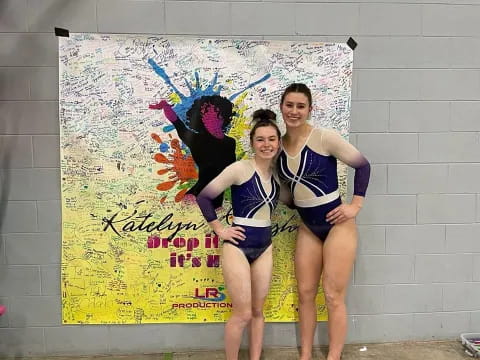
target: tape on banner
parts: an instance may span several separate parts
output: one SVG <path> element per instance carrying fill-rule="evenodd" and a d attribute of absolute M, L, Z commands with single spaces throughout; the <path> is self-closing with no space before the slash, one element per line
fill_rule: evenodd
<path fill-rule="evenodd" d="M 54 28 L 55 34 L 56 36 L 63 37 L 69 37 L 69 30 L 61 28 L 56 27 Z"/>
<path fill-rule="evenodd" d="M 356 41 L 351 37 L 347 40 L 347 44 L 352 50 L 356 50 L 355 49 L 357 46 L 358 45 Z"/>

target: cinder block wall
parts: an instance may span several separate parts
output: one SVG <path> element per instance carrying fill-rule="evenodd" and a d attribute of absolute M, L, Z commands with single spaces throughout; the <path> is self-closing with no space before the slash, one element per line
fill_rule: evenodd
<path fill-rule="evenodd" d="M 20 0 L 0 0 L 0 151 L 2 184 L 1 211 L 3 223 L 0 245 L 0 302 L 8 306 L 8 313 L 0 319 L 0 355 L 129 353 L 154 352 L 175 348 L 222 348 L 222 325 L 61 326 L 60 265 L 60 214 L 57 40 L 53 34 L 53 26 L 65 27 L 73 32 L 144 33 L 261 39 L 344 41 L 351 35 L 360 43 L 355 52 L 351 131 L 351 141 L 366 154 L 373 164 L 373 176 L 366 205 L 358 219 L 360 226 L 360 247 L 348 299 L 349 311 L 349 342 L 395 341 L 452 338 L 465 331 L 480 331 L 480 7 L 478 0 L 462 0 L 232 1 Z M 268 324 L 265 338 L 265 346 L 297 346 L 298 332 L 294 324 Z M 326 343 L 326 324 L 319 324 L 317 343 Z"/>

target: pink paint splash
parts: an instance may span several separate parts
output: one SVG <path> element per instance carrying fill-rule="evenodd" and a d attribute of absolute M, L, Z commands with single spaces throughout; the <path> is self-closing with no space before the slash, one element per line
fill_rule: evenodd
<path fill-rule="evenodd" d="M 214 105 L 209 103 L 206 103 L 201 106 L 202 120 L 204 125 L 208 132 L 218 139 L 223 139 L 225 135 L 222 130 L 222 125 L 224 120 L 219 113 L 219 111 Z"/>

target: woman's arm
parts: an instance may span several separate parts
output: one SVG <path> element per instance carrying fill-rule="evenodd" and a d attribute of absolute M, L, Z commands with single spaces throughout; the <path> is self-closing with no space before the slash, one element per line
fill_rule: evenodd
<path fill-rule="evenodd" d="M 343 204 L 328 213 L 326 220 L 333 224 L 337 224 L 349 219 L 356 217 L 363 205 L 364 200 L 369 182 L 371 168 L 367 159 L 351 144 L 342 138 L 337 132 L 325 128 L 322 137 L 323 146 L 326 151 L 341 161 L 355 169 L 354 184 L 354 190 L 352 200 L 350 204 Z"/>
<path fill-rule="evenodd" d="M 342 138 L 336 131 L 328 129 L 323 129 L 322 139 L 323 147 L 327 152 L 346 164 L 355 169 L 354 186 L 354 195 L 361 197 L 365 197 L 367 188 L 369 183 L 370 173 L 370 164 L 363 154 L 359 151 L 351 144 Z M 356 204 L 359 200 L 355 200 Z"/>
<path fill-rule="evenodd" d="M 213 202 L 214 199 L 232 185 L 239 183 L 239 175 L 242 174 L 240 162 L 236 162 L 227 167 L 199 193 L 196 199 L 202 213 L 204 217 L 212 229 L 220 238 L 237 243 L 236 240 L 244 240 L 245 236 L 243 234 L 244 229 L 238 226 L 224 227 L 218 219 Z"/>

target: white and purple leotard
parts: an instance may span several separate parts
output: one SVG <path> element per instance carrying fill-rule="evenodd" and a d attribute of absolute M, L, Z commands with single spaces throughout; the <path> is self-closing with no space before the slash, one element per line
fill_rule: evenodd
<path fill-rule="evenodd" d="M 370 174 L 370 165 L 366 158 L 352 145 L 346 141 L 335 131 L 323 128 L 313 128 L 301 150 L 295 155 L 287 153 L 283 148 L 280 153 L 277 162 L 278 173 L 282 182 L 287 185 L 293 196 L 295 206 L 305 225 L 322 240 L 325 240 L 333 225 L 326 221 L 326 214 L 341 204 L 338 188 L 337 165 L 337 159 L 356 169 L 354 181 L 354 195 L 365 196 Z"/>
<path fill-rule="evenodd" d="M 246 239 L 235 245 L 241 249 L 250 263 L 256 260 L 271 244 L 271 215 L 278 202 L 280 194 L 280 186 L 272 174 L 269 179 L 263 179 L 255 168 L 254 160 L 241 160 L 230 165 L 204 188 L 197 197 L 197 202 L 205 218 L 209 223 L 217 218 L 213 201 L 217 196 L 227 188 L 231 186 L 233 219 L 234 225 L 241 226 L 245 229 Z"/>

